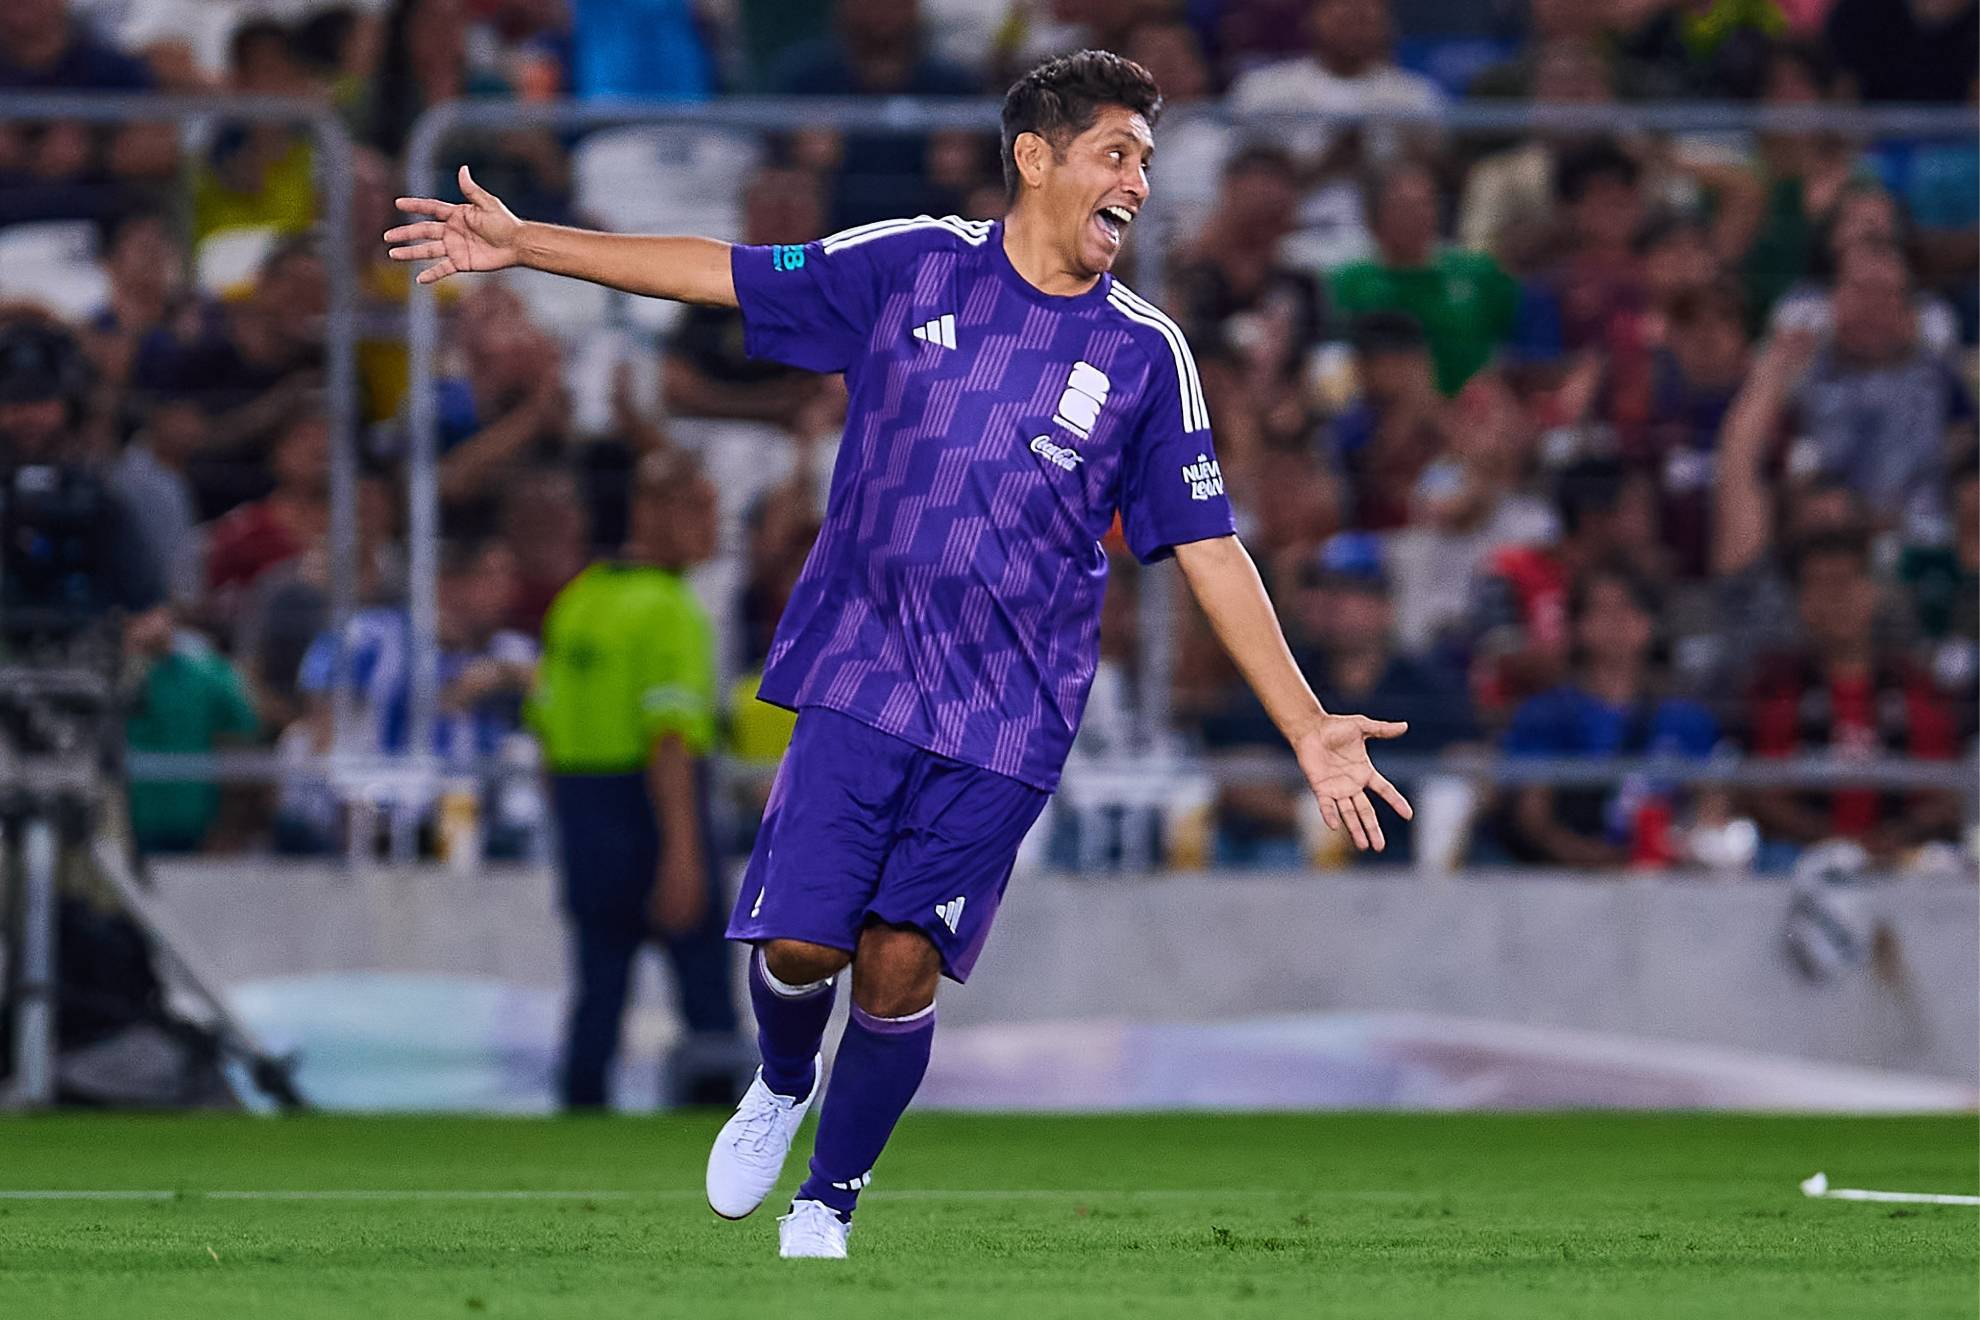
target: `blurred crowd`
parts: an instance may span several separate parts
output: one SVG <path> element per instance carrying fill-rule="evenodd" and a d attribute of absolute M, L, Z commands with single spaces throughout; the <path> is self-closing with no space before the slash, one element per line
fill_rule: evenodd
<path fill-rule="evenodd" d="M 412 122 L 452 97 L 991 96 L 1040 57 L 1099 44 L 1146 63 L 1168 94 L 1149 209 L 1123 270 L 1185 326 L 1199 363 L 1225 478 L 1303 668 L 1329 706 L 1411 721 L 1407 753 L 1497 748 L 1514 757 L 1882 755 L 1949 761 L 1975 750 L 1980 530 L 1974 399 L 1980 168 L 1975 136 L 1894 139 L 1811 132 L 1473 135 L 1409 125 L 1349 129 L 1282 116 L 1361 108 L 1417 112 L 1472 99 L 1594 105 L 1680 99 L 1779 104 L 1975 103 L 1980 27 L 1974 0 L 249 0 L 10 0 L 0 7 L 0 91 L 174 91 L 295 97 L 335 112 L 355 141 L 351 236 L 323 234 L 325 167 L 304 125 L 212 119 L 172 125 L 0 122 L 0 439 L 11 458 L 61 452 L 109 473 L 163 599 L 126 632 L 143 676 L 128 734 L 143 752 L 273 745 L 303 763 L 327 745 L 335 694 L 350 690 L 365 750 L 407 747 L 410 642 L 403 519 L 409 272 L 382 259 Z M 692 449 L 709 475 L 720 549 L 696 579 L 718 624 L 735 759 L 774 764 L 789 720 L 749 699 L 772 629 L 815 529 L 844 404 L 839 383 L 747 359 L 736 313 L 663 307 L 527 276 L 445 285 L 439 414 L 441 695 L 435 750 L 458 763 L 515 767 L 481 787 L 487 847 L 528 852 L 541 828 L 521 710 L 545 608 L 585 562 L 622 544 L 631 472 L 651 452 Z M 1004 200 L 990 134 L 526 128 L 456 136 L 444 152 L 527 218 L 788 243 L 893 214 L 998 215 Z M 1931 791 L 1700 791 L 1636 779 L 1597 787 L 1507 789 L 1472 806 L 1471 858 L 1593 867 L 1678 864 L 1743 828 L 1759 865 L 1836 837 L 1893 861 L 1960 836 L 1962 802 Z M 1092 713 L 1075 761 L 1270 750 L 1277 737 L 1191 608 L 1178 602 L 1168 726 L 1143 719 L 1141 574 L 1118 553 Z M 258 793 L 183 782 L 133 788 L 133 828 L 146 849 L 341 848 L 350 805 L 332 785 Z M 357 616 L 331 635 L 330 431 L 324 402 L 328 243 L 350 241 L 360 283 Z M 1277 774 L 1217 786 L 1206 861 L 1281 863 L 1315 851 L 1303 796 Z M 1187 113 L 1208 105 L 1283 117 L 1259 132 Z"/>

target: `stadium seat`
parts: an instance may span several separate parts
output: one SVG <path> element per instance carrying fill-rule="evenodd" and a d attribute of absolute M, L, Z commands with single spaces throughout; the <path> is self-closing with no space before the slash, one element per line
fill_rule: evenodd
<path fill-rule="evenodd" d="M 1518 43 L 1487 37 L 1451 37 L 1417 38 L 1404 37 L 1398 44 L 1396 55 L 1399 66 L 1431 77 L 1448 96 L 1462 97 L 1468 94 L 1472 82 L 1485 70 L 1518 54 Z"/>
<path fill-rule="evenodd" d="M 20 300 L 41 304 L 66 319 L 81 319 L 98 309 L 107 297 L 108 280 L 96 262 L 96 230 L 89 221 L 51 221 L 15 225 L 0 229 L 0 301 Z"/>
<path fill-rule="evenodd" d="M 201 290 L 219 297 L 238 290 L 253 279 L 280 236 L 277 230 L 268 226 L 240 226 L 216 230 L 199 243 L 194 259 L 195 281 Z"/>
<path fill-rule="evenodd" d="M 520 297 L 533 321 L 561 339 L 568 340 L 605 322 L 611 310 L 614 295 L 602 286 L 538 271 L 517 268 L 502 272 L 499 278 Z"/>
<path fill-rule="evenodd" d="M 759 144 L 751 137 L 729 131 L 682 127 L 611 129 L 589 135 L 572 153 L 572 169 L 576 210 L 587 219 L 611 230 L 730 236 L 740 232 L 740 189 L 761 155 Z"/>

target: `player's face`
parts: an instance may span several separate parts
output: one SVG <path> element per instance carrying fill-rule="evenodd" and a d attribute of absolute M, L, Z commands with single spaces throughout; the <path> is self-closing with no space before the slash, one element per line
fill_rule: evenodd
<path fill-rule="evenodd" d="M 1123 107 L 1109 106 L 1100 109 L 1093 125 L 1069 142 L 1062 157 L 1050 160 L 1041 199 L 1061 234 L 1075 270 L 1094 277 L 1111 269 L 1121 249 L 1124 233 L 1149 197 L 1148 167 L 1153 153 L 1152 133 L 1144 117 Z"/>

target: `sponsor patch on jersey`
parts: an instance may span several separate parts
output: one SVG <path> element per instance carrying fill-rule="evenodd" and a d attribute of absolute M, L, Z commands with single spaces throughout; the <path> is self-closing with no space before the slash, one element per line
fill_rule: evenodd
<path fill-rule="evenodd" d="M 1204 501 L 1226 494 L 1219 462 L 1209 459 L 1207 454 L 1199 453 L 1195 462 L 1181 466 L 1181 474 L 1184 482 L 1189 486 L 1192 500 Z"/>
<path fill-rule="evenodd" d="M 1083 456 L 1071 448 L 1056 444 L 1047 435 L 1041 434 L 1032 439 L 1029 445 L 1029 450 L 1063 470 L 1071 471 L 1078 465 L 1084 462 Z"/>
<path fill-rule="evenodd" d="M 1058 404 L 1054 421 L 1083 439 L 1088 439 L 1111 389 L 1109 378 L 1097 368 L 1084 361 L 1078 361 L 1072 369 Z"/>

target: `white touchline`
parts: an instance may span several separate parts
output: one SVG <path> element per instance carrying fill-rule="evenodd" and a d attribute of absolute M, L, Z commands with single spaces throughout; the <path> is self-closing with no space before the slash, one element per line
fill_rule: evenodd
<path fill-rule="evenodd" d="M 1808 1197 L 1860 1201 L 1980 1206 L 1980 1195 L 1902 1192 L 1830 1187 L 1825 1173 L 1817 1172 L 1800 1184 L 1802 1190 Z"/>

